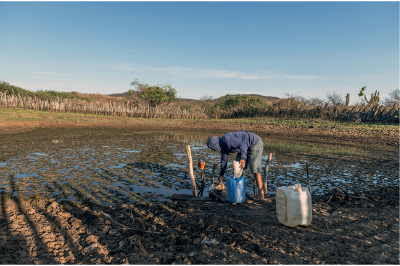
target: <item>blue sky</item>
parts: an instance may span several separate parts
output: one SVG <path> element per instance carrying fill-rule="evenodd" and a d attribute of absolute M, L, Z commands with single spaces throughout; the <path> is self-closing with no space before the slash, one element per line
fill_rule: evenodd
<path fill-rule="evenodd" d="M 389 92 L 399 88 L 399 2 L 0 2 L 0 80 L 31 90 L 78 91 L 84 93 L 97 93 L 108 94 L 124 92 L 132 88 L 129 83 L 136 78 L 153 85 L 170 83 L 177 89 L 179 97 L 197 99 L 207 94 L 216 98 L 226 94 L 251 93 L 284 98 L 289 94 L 326 99 L 327 93 L 335 92 L 344 96 L 350 92 L 352 102 L 356 101 L 361 86 L 367 86 L 366 96 L 378 89 L 382 98 L 388 97 Z"/>

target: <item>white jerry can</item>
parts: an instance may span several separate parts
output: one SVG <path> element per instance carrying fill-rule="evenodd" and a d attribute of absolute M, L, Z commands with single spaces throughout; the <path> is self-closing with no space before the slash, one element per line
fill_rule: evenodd
<path fill-rule="evenodd" d="M 312 204 L 311 195 L 307 189 L 300 186 L 300 184 L 295 184 L 295 186 L 289 187 L 278 187 L 276 194 L 276 211 L 279 222 L 289 227 L 294 227 L 298 225 L 304 226 L 308 226 L 311 224 L 312 216 Z"/>

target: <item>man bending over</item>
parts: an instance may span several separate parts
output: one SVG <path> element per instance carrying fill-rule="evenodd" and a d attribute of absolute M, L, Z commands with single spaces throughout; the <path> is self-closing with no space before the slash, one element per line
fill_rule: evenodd
<path fill-rule="evenodd" d="M 240 168 L 245 169 L 249 167 L 251 172 L 254 176 L 258 187 L 258 195 L 254 197 L 256 201 L 261 201 L 264 197 L 261 169 L 263 149 L 263 142 L 259 136 L 253 133 L 245 131 L 240 131 L 236 132 L 230 132 L 224 135 L 220 138 L 213 136 L 207 141 L 207 146 L 213 150 L 221 152 L 221 168 L 219 178 L 221 182 L 225 173 L 229 154 L 232 153 L 237 153 L 236 160 L 240 162 Z"/>

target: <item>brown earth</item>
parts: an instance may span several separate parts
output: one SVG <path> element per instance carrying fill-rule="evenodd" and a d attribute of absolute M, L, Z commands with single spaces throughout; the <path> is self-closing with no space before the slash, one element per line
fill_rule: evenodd
<path fill-rule="evenodd" d="M 313 196 L 313 219 L 310 226 L 289 228 L 279 223 L 276 217 L 274 196 L 270 195 L 262 202 L 248 202 L 241 204 L 225 204 L 214 201 L 210 203 L 197 201 L 176 201 L 157 204 L 138 204 L 109 207 L 104 206 L 60 205 L 55 202 L 14 198 L 9 198 L 2 194 L 0 200 L 0 264 L 212 264 L 399 264 L 399 189 L 384 188 L 378 191 L 371 191 L 352 199 L 341 193 L 323 196 Z M 21 122 L 0 122 L 0 135 L 32 130 L 38 127 L 52 128 L 59 127 L 108 127 L 157 130 L 204 131 L 226 132 L 234 130 L 246 130 L 264 135 L 389 146 L 398 146 L 398 133 L 388 132 L 377 135 L 349 132 L 327 132 L 317 128 L 274 127 L 247 123 L 235 123 L 208 121 L 135 119 L 130 123 L 95 123 L 35 121 Z"/>
<path fill-rule="evenodd" d="M 65 121 L 61 122 L 49 121 L 28 121 L 24 122 L 0 121 L 0 134 L 8 134 L 32 130 L 38 127 L 49 128 L 55 128 L 59 127 L 66 128 L 87 127 L 94 128 L 98 127 L 102 128 L 107 127 L 158 130 L 191 131 L 212 131 L 224 133 L 231 131 L 237 131 L 244 130 L 265 136 L 289 138 L 302 139 L 309 139 L 321 141 L 348 143 L 359 143 L 371 145 L 399 147 L 399 133 L 392 131 L 380 131 L 378 135 L 367 131 L 358 131 L 354 129 L 343 130 L 333 129 L 325 130 L 321 128 L 304 128 L 290 126 L 259 124 L 250 122 L 246 123 L 240 122 L 186 120 L 148 119 L 128 119 L 120 118 L 120 120 L 111 120 L 99 123 L 93 122 L 71 122 Z"/>
<path fill-rule="evenodd" d="M 66 205 L 36 200 L 6 199 L 2 193 L 0 205 L 0 263 L 5 264 L 199 264 L 399 264 L 399 197 L 397 189 L 368 192 L 356 199 L 350 199 L 343 194 L 332 193 L 332 197 L 313 197 L 313 217 L 311 225 L 307 227 L 298 226 L 293 228 L 280 224 L 276 217 L 275 208 L 275 197 L 269 196 L 261 202 L 249 202 L 238 204 L 192 201 L 175 201 L 162 204 L 136 204 L 111 207 Z"/>

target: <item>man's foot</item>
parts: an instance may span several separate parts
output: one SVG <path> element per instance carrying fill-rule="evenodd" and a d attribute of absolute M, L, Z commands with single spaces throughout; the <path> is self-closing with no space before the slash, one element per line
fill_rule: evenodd
<path fill-rule="evenodd" d="M 255 201 L 262 201 L 264 199 L 264 195 L 262 195 L 261 193 L 259 194 L 255 197 L 254 198 Z"/>

